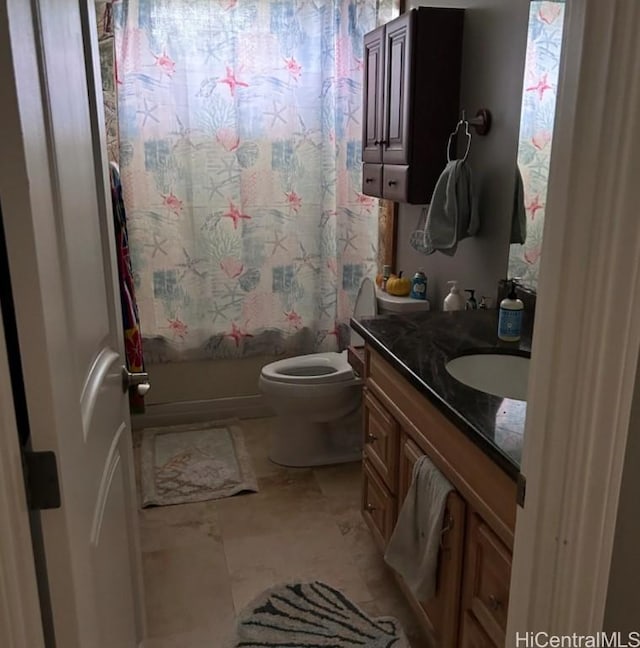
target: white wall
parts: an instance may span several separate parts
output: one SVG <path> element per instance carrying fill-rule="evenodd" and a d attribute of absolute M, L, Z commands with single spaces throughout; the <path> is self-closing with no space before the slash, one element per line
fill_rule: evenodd
<path fill-rule="evenodd" d="M 455 256 L 450 257 L 438 252 L 429 256 L 422 255 L 409 246 L 408 241 L 420 215 L 421 206 L 401 205 L 398 228 L 397 268 L 410 277 L 418 267 L 423 267 L 427 275 L 432 308 L 440 309 L 446 290 L 446 280 L 459 279 L 461 289 L 474 288 L 477 296 L 486 295 L 495 299 L 498 279 L 506 277 L 509 249 L 510 226 L 516 164 L 529 7 L 528 0 L 430 0 L 427 5 L 465 8 L 464 37 L 461 88 L 461 107 L 472 117 L 479 107 L 489 108 L 493 117 L 492 129 L 486 137 L 473 136 L 469 159 L 479 200 L 481 219 L 481 230 L 478 236 L 462 241 Z M 408 8 L 423 4 L 412 0 Z"/>
<path fill-rule="evenodd" d="M 640 582 L 640 561 L 639 557 L 640 539 L 640 516 L 638 508 L 638 502 L 640 494 L 640 367 L 636 374 L 634 397 L 631 414 L 617 517 L 614 545 L 605 612 L 604 629 L 610 632 L 617 631 L 623 632 L 640 631 L 640 596 L 638 589 Z"/>

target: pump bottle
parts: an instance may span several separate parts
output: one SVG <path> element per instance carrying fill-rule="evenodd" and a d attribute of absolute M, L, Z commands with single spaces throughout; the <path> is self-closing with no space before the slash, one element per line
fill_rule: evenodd
<path fill-rule="evenodd" d="M 511 288 L 506 298 L 501 301 L 499 309 L 498 338 L 505 341 L 518 341 L 521 336 L 522 319 L 524 306 L 523 302 L 518 298 L 515 289 L 515 281 L 511 279 Z"/>
<path fill-rule="evenodd" d="M 458 287 L 458 282 L 454 280 L 446 282 L 451 286 L 449 294 L 445 298 L 443 302 L 443 311 L 451 311 L 464 310 L 465 306 L 465 301 L 463 297 L 459 292 Z"/>

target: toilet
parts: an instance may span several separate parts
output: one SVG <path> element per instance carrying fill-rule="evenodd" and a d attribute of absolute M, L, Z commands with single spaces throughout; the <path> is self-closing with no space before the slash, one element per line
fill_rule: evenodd
<path fill-rule="evenodd" d="M 271 442 L 270 459 L 280 465 L 296 467 L 336 464 L 360 460 L 362 449 L 361 398 L 363 381 L 354 372 L 348 361 L 346 350 L 341 352 L 314 353 L 275 361 L 262 368 L 259 383 L 260 389 L 277 416 Z M 371 316 L 388 310 L 388 295 L 382 293 L 377 296 L 374 284 L 370 279 L 364 279 L 360 287 L 354 310 L 354 317 Z M 406 310 L 428 309 L 428 303 L 404 298 Z M 351 345 L 358 346 L 365 344 L 361 337 L 352 331 Z M 403 310 L 396 297 L 392 306 L 396 312 Z"/>

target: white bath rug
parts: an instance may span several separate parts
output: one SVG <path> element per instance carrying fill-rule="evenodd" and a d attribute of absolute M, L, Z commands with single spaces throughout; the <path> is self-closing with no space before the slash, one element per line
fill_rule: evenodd
<path fill-rule="evenodd" d="M 410 648 L 397 620 L 390 617 L 372 618 L 352 602 L 341 592 L 322 582 L 316 581 L 282 585 L 269 589 L 249 604 L 239 616 L 233 648 L 258 648 L 262 647 L 279 648 L 352 648 Z"/>
<path fill-rule="evenodd" d="M 239 421 L 214 421 L 143 429 L 140 449 L 142 501 L 143 507 L 157 505 L 169 505 L 223 498 L 245 491 L 258 491 L 257 483 L 245 445 Z"/>

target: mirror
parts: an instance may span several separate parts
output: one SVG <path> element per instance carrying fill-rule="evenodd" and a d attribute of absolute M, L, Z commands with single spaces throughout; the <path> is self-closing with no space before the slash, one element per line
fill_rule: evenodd
<path fill-rule="evenodd" d="M 517 162 L 521 179 L 520 192 L 516 189 L 508 270 L 508 277 L 518 277 L 524 286 L 536 290 L 541 253 L 550 157 L 551 153 L 565 9 L 564 1 L 535 1 L 530 2 L 530 7 Z"/>

